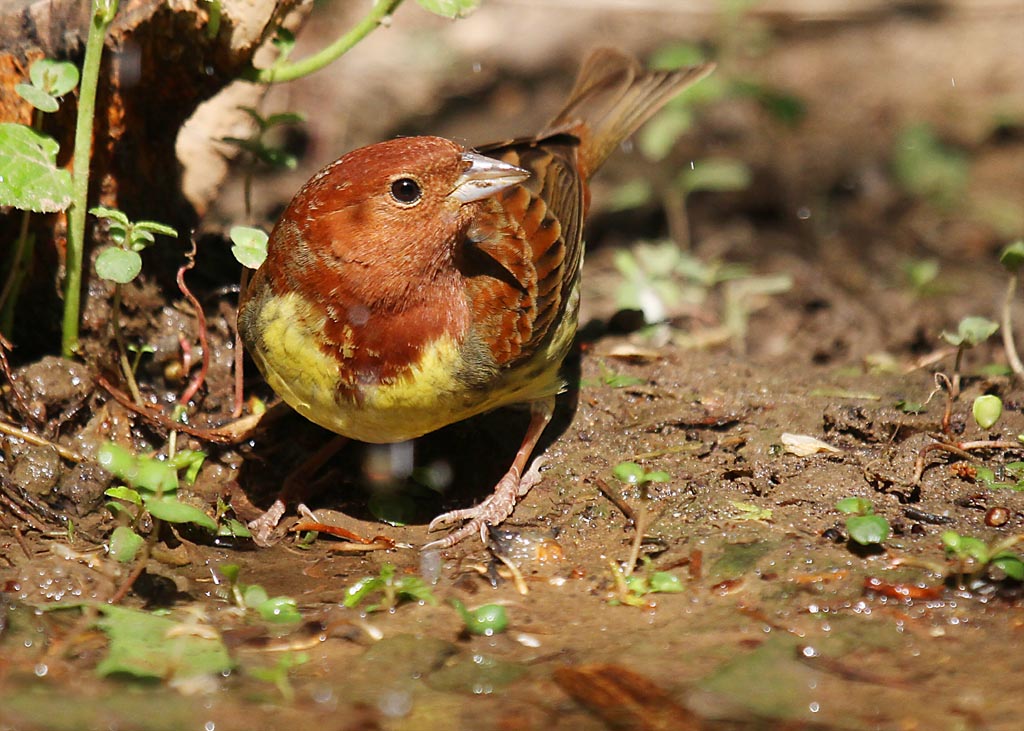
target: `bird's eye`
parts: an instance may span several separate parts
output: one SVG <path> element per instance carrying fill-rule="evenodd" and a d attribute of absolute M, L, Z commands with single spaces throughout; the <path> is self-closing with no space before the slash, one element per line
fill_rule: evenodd
<path fill-rule="evenodd" d="M 412 205 L 418 202 L 422 196 L 422 190 L 419 184 L 412 178 L 405 177 L 399 178 L 392 182 L 390 190 L 391 194 L 395 201 L 403 205 Z"/>

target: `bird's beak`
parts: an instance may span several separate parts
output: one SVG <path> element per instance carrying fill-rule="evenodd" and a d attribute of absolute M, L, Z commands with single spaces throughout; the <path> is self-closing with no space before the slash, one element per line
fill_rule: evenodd
<path fill-rule="evenodd" d="M 451 195 L 462 203 L 467 203 L 489 197 L 528 178 L 530 173 L 522 168 L 473 152 L 464 152 L 461 159 L 469 165 L 458 178 Z"/>

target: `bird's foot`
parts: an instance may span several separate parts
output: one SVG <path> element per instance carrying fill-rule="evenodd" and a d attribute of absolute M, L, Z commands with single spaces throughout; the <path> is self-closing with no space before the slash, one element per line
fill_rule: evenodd
<path fill-rule="evenodd" d="M 422 550 L 439 550 L 447 548 L 477 533 L 485 543 L 487 526 L 497 526 L 511 515 L 519 498 L 524 497 L 542 478 L 539 470 L 546 462 L 545 457 L 536 458 L 529 470 L 520 477 L 518 470 L 515 466 L 505 474 L 496 486 L 492 494 L 482 503 L 472 508 L 457 510 L 439 515 L 430 524 L 427 530 L 432 531 L 447 525 L 465 521 L 462 525 L 443 538 L 425 544 Z"/>
<path fill-rule="evenodd" d="M 275 535 L 275 531 L 286 510 L 284 501 L 279 498 L 271 505 L 269 509 L 257 518 L 251 521 L 247 525 L 252 535 L 253 540 L 259 547 L 268 547 L 279 541 L 281 536 Z"/>

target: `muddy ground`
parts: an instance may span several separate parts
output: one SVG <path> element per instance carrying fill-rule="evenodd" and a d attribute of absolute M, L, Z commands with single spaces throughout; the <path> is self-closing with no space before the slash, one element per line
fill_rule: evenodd
<path fill-rule="evenodd" d="M 731 18 L 714 3 L 541 3 L 486 0 L 477 14 L 453 24 L 435 20 L 411 5 L 330 71 L 271 94 L 266 109 L 307 112 L 299 170 L 256 178 L 255 210 L 268 221 L 306 177 L 343 150 L 400 133 L 431 132 L 480 143 L 537 128 L 556 107 L 585 48 L 612 42 L 644 55 L 683 39 L 714 49 L 722 81 L 747 86 L 701 105 L 692 128 L 664 160 L 652 162 L 634 148 L 617 156 L 596 184 L 586 266 L 580 351 L 545 446 L 544 481 L 521 502 L 494 546 L 467 541 L 435 557 L 419 553 L 431 516 L 481 500 L 511 461 L 526 424 L 523 414 L 499 412 L 431 434 L 413 446 L 414 473 L 396 467 L 410 452 L 351 445 L 314 476 L 317 517 L 368 539 L 385 535 L 396 547 L 367 552 L 323 533 L 309 544 L 295 533 L 268 549 L 187 526 L 155 535 L 148 562 L 119 564 L 103 550 L 117 521 L 103 505 L 111 479 L 87 458 L 76 464 L 20 437 L 3 436 L 0 542 L 0 729 L 220 729 L 310 727 L 337 729 L 778 729 L 993 731 L 1021 729 L 1023 586 L 1002 568 L 948 558 L 940 536 L 948 530 L 994 545 L 1024 533 L 1024 502 L 1011 464 L 1024 458 L 1024 388 L 1010 374 L 999 334 L 963 355 L 959 399 L 936 387 L 936 374 L 956 374 L 956 349 L 938 337 L 969 314 L 999 320 L 1007 279 L 998 251 L 1024 233 L 1024 12 L 1014 3 L 765 2 Z M 3 420 L 88 457 L 106 437 L 141 450 L 166 450 L 167 432 L 112 401 L 89 365 L 14 361 L 24 405 L 4 390 Z M 282 480 L 329 436 L 287 413 L 238 446 L 178 437 L 209 455 L 186 499 L 212 513 L 219 498 L 244 520 L 266 507 Z M 110 657 L 109 632 L 98 632 L 93 604 L 115 598 L 125 607 L 169 614 L 176 634 L 225 643 L 233 670 L 192 675 L 185 660 L 148 682 L 95 673 Z M 143 391 L 164 409 L 180 394 L 178 333 L 196 334 L 190 308 L 151 282 L 126 296 L 128 340 L 158 347 L 140 370 Z M 209 319 L 211 366 L 205 398 L 193 409 L 193 425 L 220 425 L 231 411 L 233 297 L 210 275 L 196 282 Z M 747 165 L 751 181 L 740 190 L 695 193 L 616 210 L 623 186 L 636 178 L 666 182 L 692 161 L 711 157 Z M 378 613 L 342 607 L 347 588 L 387 563 L 402 577 L 427 576 L 438 603 L 408 601 Z M 276 625 L 238 607 L 225 589 L 224 564 L 240 565 L 240 582 L 295 599 L 302 622 Z M 853 542 L 837 501 L 865 497 L 893 531 L 880 545 Z M 469 634 L 449 600 L 506 606 L 509 629 L 491 636 Z M 645 594 L 620 588 L 641 523 L 639 576 L 670 573 L 683 591 Z M 242 215 L 240 172 L 207 218 L 208 241 Z M 900 167 L 907 145 L 925 146 L 941 161 L 930 183 L 914 183 Z M 668 476 L 641 489 L 615 479 L 615 466 L 627 460 Z M 110 350 L 109 310 L 96 301 L 86 353 Z M 983 393 L 1001 397 L 1004 413 L 989 430 L 975 423 L 971 403 Z M 299 54 L 354 19 L 338 12 L 304 35 Z M 663 322 L 649 327 L 628 303 L 659 294 Z M 831 448 L 799 457 L 782 434 L 815 436 Z M 625 250 L 646 269 L 631 286 L 616 259 Z M 245 394 L 273 400 L 250 367 Z M 928 125 L 936 146 L 902 135 L 916 124 Z M 52 611 L 55 605 L 85 601 L 86 608 Z M 1018 323 L 1024 315 L 1018 296 L 1010 308 Z M 969 452 L 934 448 L 975 442 Z M 678 244 L 654 250 L 672 230 Z"/>

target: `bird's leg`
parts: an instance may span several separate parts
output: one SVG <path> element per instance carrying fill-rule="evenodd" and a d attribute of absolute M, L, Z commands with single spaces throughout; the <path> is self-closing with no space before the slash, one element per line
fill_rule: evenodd
<path fill-rule="evenodd" d="M 248 523 L 254 542 L 260 546 L 270 546 L 278 539 L 272 534 L 285 513 L 287 506 L 305 499 L 309 494 L 312 475 L 318 470 L 347 443 L 348 438 L 336 435 L 320 447 L 297 468 L 285 478 L 284 483 L 270 508 L 257 518 Z"/>
<path fill-rule="evenodd" d="M 463 525 L 443 538 L 424 545 L 423 549 L 440 549 L 447 548 L 476 533 L 484 540 L 487 527 L 499 524 L 511 515 L 518 499 L 526 495 L 533 486 L 540 482 L 539 468 L 543 463 L 542 457 L 535 460 L 532 467 L 523 474 L 528 461 L 540 437 L 551 420 L 555 403 L 555 396 L 530 403 L 531 420 L 522 443 L 509 470 L 497 484 L 492 494 L 482 503 L 472 508 L 452 511 L 436 517 L 430 524 L 428 530 L 434 530 L 445 525 L 462 521 L 466 521 Z"/>

